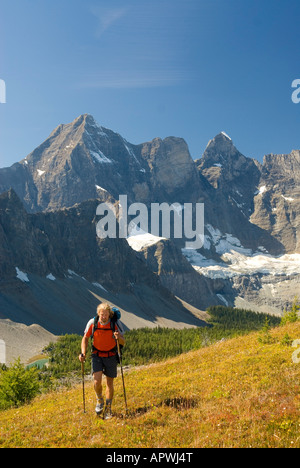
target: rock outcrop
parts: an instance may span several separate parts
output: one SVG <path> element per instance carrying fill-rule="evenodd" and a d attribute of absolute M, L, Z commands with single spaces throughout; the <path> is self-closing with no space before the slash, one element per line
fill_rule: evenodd
<path fill-rule="evenodd" d="M 278 281 L 272 290 L 272 277 L 265 272 L 249 273 L 243 267 L 239 275 L 235 273 L 241 264 L 247 265 L 247 260 L 259 255 L 274 256 L 300 253 L 299 227 L 300 213 L 300 151 L 293 151 L 288 155 L 266 155 L 262 164 L 241 154 L 229 136 L 222 132 L 209 142 L 201 159 L 193 162 L 186 141 L 178 137 L 156 138 L 149 142 L 133 145 L 118 134 L 97 124 L 91 115 L 85 113 L 69 124 L 59 125 L 44 142 L 24 159 L 9 168 L 0 169 L 0 242 L 0 285 L 2 293 L 16 275 L 16 268 L 42 278 L 52 275 L 60 282 L 72 271 L 91 284 L 97 283 L 114 294 L 134 294 L 137 301 L 141 301 L 141 310 L 147 310 L 140 291 L 151 301 L 151 295 L 145 293 L 145 285 L 163 297 L 170 307 L 177 296 L 201 309 L 216 303 L 234 305 L 237 298 L 260 307 L 280 311 L 291 290 L 289 284 L 297 284 L 296 272 L 283 274 L 283 281 Z M 126 239 L 98 239 L 95 233 L 96 209 L 99 202 L 109 201 L 118 208 L 119 195 L 127 195 L 129 204 L 136 202 L 144 203 L 149 211 L 152 203 L 178 203 L 182 206 L 186 203 L 204 203 L 205 210 L 204 246 L 193 254 L 185 251 L 185 239 L 157 240 L 135 252 Z M 239 263 L 234 254 L 246 257 Z M 147 313 L 155 317 L 152 305 Z"/>
<path fill-rule="evenodd" d="M 71 332 L 82 333 L 85 321 L 95 314 L 96 307 L 100 300 L 108 300 L 125 311 L 124 322 L 130 324 L 131 328 L 159 323 L 165 326 L 169 323 L 193 326 L 202 324 L 173 294 L 160 283 L 159 277 L 152 272 L 130 247 L 125 239 L 99 239 L 96 235 L 96 211 L 97 201 L 87 201 L 70 208 L 44 213 L 28 214 L 13 189 L 0 195 L 0 318 L 28 324 L 36 323 L 56 334 Z M 133 318 L 126 316 L 127 305 Z"/>
<path fill-rule="evenodd" d="M 254 210 L 250 221 L 268 232 L 283 244 L 287 253 L 300 253 L 300 236 L 299 238 L 300 227 L 300 151 L 292 151 L 290 154 L 280 155 L 269 154 L 264 157 L 259 185 L 254 198 Z"/>

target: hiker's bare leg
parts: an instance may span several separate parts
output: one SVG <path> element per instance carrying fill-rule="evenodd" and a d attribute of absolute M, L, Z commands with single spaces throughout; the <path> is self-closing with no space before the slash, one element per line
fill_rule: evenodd
<path fill-rule="evenodd" d="M 104 372 L 100 371 L 99 372 L 95 372 L 93 375 L 94 381 L 94 387 L 96 395 L 97 401 L 96 407 L 95 410 L 97 415 L 101 415 L 103 411 L 104 407 L 104 400 L 102 394 L 102 377 L 103 373 Z"/>
<path fill-rule="evenodd" d="M 97 372 L 96 371 L 93 375 L 94 381 L 94 386 L 95 392 L 97 396 L 98 399 L 101 399 L 102 397 L 102 376 L 103 372 L 101 371 Z"/>
<path fill-rule="evenodd" d="M 107 385 L 106 390 L 106 399 L 112 400 L 113 399 L 114 391 L 114 378 L 108 377 L 106 377 L 106 381 Z"/>
<path fill-rule="evenodd" d="M 107 382 L 106 389 L 106 402 L 104 419 L 110 419 L 112 416 L 112 408 L 111 410 L 112 405 L 112 401 L 114 393 L 114 378 L 108 377 L 106 377 L 106 384 Z"/>

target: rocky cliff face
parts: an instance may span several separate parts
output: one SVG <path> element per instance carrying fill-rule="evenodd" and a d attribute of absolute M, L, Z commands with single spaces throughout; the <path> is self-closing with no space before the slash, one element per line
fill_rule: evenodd
<path fill-rule="evenodd" d="M 299 239 L 300 225 L 300 151 L 293 151 L 289 154 L 283 155 L 277 155 L 271 154 L 265 156 L 262 168 L 258 189 L 255 194 L 254 201 L 254 211 L 251 217 L 251 222 L 259 226 L 268 232 L 283 244 L 287 253 L 300 252 L 300 237 Z"/>
<path fill-rule="evenodd" d="M 96 201 L 87 201 L 68 209 L 64 209 L 47 213 L 27 214 L 22 204 L 13 190 L 0 195 L 0 219 L 1 235 L 0 256 L 1 260 L 0 269 L 0 278 L 16 277 L 16 266 L 22 271 L 31 272 L 43 277 L 52 274 L 56 277 L 64 278 L 69 270 L 90 281 L 98 282 L 108 289 L 115 292 L 124 292 L 130 290 L 132 284 L 145 283 L 156 290 L 161 287 L 157 278 L 136 255 L 134 251 L 129 247 L 125 239 L 99 239 L 96 234 Z"/>
<path fill-rule="evenodd" d="M 281 293 L 285 302 L 291 290 L 286 284 L 297 284 L 294 269 L 282 273 L 283 281 L 276 281 L 277 287 L 272 290 L 272 279 L 268 269 L 248 272 L 252 267 L 252 259 L 263 256 L 262 263 L 266 257 L 300 253 L 299 234 L 300 198 L 299 186 L 300 172 L 300 151 L 294 151 L 289 155 L 266 155 L 262 164 L 240 153 L 229 136 L 222 132 L 210 141 L 201 159 L 193 161 L 184 140 L 176 137 L 160 138 L 138 145 L 131 144 L 120 135 L 97 124 L 91 115 L 85 114 L 68 124 L 58 126 L 44 142 L 23 160 L 9 168 L 0 169 L 0 193 L 7 191 L 12 187 L 20 199 L 11 191 L 1 198 L 0 253 L 1 257 L 0 278 L 11 278 L 16 276 L 16 266 L 44 278 L 50 273 L 61 280 L 69 269 L 88 281 L 101 284 L 112 291 L 131 291 L 133 284 L 149 285 L 151 290 L 167 291 L 202 309 L 214 303 L 234 305 L 237 299 L 259 307 L 282 308 Z M 125 239 L 97 239 L 95 235 L 95 219 L 97 203 L 108 200 L 115 204 L 120 195 L 128 195 L 128 203 L 143 202 L 149 209 L 151 203 L 205 203 L 205 234 L 203 247 L 197 252 L 187 252 L 184 248 L 185 239 L 165 240 L 157 239 L 153 244 L 140 247 L 138 255 L 132 251 Z M 13 215 L 15 210 L 20 223 L 20 230 Z"/>
<path fill-rule="evenodd" d="M 0 171 L 0 190 L 3 191 L 13 187 L 24 202 L 27 210 L 32 212 L 58 209 L 64 207 L 68 207 L 89 199 L 106 199 L 107 192 L 116 197 L 121 193 L 127 193 L 128 181 L 132 186 L 137 178 L 143 184 L 146 172 L 143 160 L 137 158 L 131 145 L 119 135 L 97 125 L 92 116 L 83 114 L 70 124 L 60 125 L 53 131 L 47 140 L 13 168 Z M 18 181 L 23 178 L 23 184 L 15 182 L 15 173 L 18 173 Z"/>
<path fill-rule="evenodd" d="M 274 255 L 278 255 L 284 251 L 284 245 L 261 226 L 252 221 L 251 216 L 254 210 L 254 197 L 260 182 L 262 166 L 257 162 L 244 156 L 237 150 L 229 136 L 222 132 L 209 142 L 201 159 L 194 161 L 200 174 L 205 177 L 210 186 L 205 193 L 210 195 L 205 199 L 206 213 L 206 222 L 222 233 L 226 240 L 226 235 L 231 235 L 238 239 L 245 248 L 256 250 L 260 247 Z"/>
<path fill-rule="evenodd" d="M 96 199 L 103 201 L 110 199 L 118 200 L 120 194 L 128 195 L 128 203 L 141 202 L 149 206 L 151 202 L 205 203 L 205 221 L 225 234 L 231 234 L 241 240 L 242 245 L 248 248 L 263 247 L 272 254 L 280 254 L 287 247 L 288 251 L 299 246 L 296 237 L 298 221 L 298 203 L 297 181 L 299 177 L 299 151 L 287 156 L 266 156 L 263 166 L 240 153 L 226 134 L 221 133 L 210 141 L 201 159 L 197 161 L 192 160 L 187 145 L 183 139 L 172 137 L 162 140 L 156 137 L 153 141 L 133 146 L 117 133 L 99 126 L 91 115 L 86 114 L 75 119 L 72 123 L 58 126 L 51 134 L 48 139 L 24 159 L 10 168 L 0 169 L 0 193 L 13 187 L 29 212 L 57 210 L 63 207 L 70 207 L 85 200 Z M 271 203 L 267 200 L 273 183 L 274 199 Z M 280 203 L 287 205 L 275 215 Z M 262 195 L 261 187 L 268 188 Z"/>
<path fill-rule="evenodd" d="M 217 295 L 218 289 L 216 283 L 203 276 L 199 275 L 182 253 L 180 249 L 171 241 L 166 239 L 162 239 L 149 244 L 146 243 L 138 245 L 134 237 L 128 240 L 130 246 L 139 253 L 140 257 L 143 258 L 150 270 L 154 272 L 159 278 L 162 285 L 186 302 L 196 307 L 200 307 L 203 311 L 210 306 L 220 304 Z"/>
<path fill-rule="evenodd" d="M 293 151 L 287 155 L 266 155 L 262 164 L 243 155 L 236 149 L 231 139 L 226 134 L 222 133 L 210 141 L 201 159 L 195 162 L 198 168 L 208 181 L 230 204 L 238 209 L 251 224 L 261 229 L 261 244 L 271 253 L 277 255 L 284 253 L 299 252 L 299 240 L 297 234 L 299 230 L 300 214 L 299 189 L 300 172 L 299 151 Z M 249 225 L 247 228 L 251 233 L 252 240 L 256 237 Z M 244 221 L 238 225 L 243 230 L 247 223 Z M 266 234 L 270 235 L 268 240 Z M 240 236 L 234 233 L 239 239 Z M 265 235 L 265 242 L 262 240 Z"/>
<path fill-rule="evenodd" d="M 29 212 L 56 210 L 63 207 L 68 207 L 89 199 L 107 200 L 108 195 L 118 199 L 120 194 L 126 194 L 130 203 L 137 201 L 145 203 L 162 200 L 166 201 L 177 196 L 181 197 L 191 190 L 195 191 L 199 186 L 198 175 L 185 141 L 179 138 L 155 139 L 151 142 L 136 146 L 129 143 L 117 133 L 99 126 L 90 115 L 86 114 L 77 118 L 71 124 L 59 125 L 51 134 L 47 140 L 24 159 L 10 168 L 0 169 L 0 193 L 12 187 L 23 201 Z"/>
<path fill-rule="evenodd" d="M 158 192 L 157 201 L 164 200 L 173 202 L 177 200 L 191 200 L 197 191 L 201 190 L 199 178 L 193 161 L 190 155 L 186 142 L 180 138 L 170 137 L 163 140 L 156 138 L 151 142 L 140 145 L 139 150 L 141 155 L 149 167 L 151 184 L 151 196 L 148 200 L 153 200 L 153 195 Z"/>
<path fill-rule="evenodd" d="M 96 235 L 96 201 L 87 201 L 72 208 L 46 213 L 28 214 L 14 191 L 10 190 L 0 196 L 0 317 L 27 323 L 37 323 L 54 333 L 75 331 L 81 334 L 85 319 L 93 317 L 100 296 L 122 308 L 131 302 L 131 309 L 137 313 L 136 323 L 140 326 L 139 317 L 144 317 L 144 324 L 155 323 L 161 315 L 167 315 L 169 322 L 178 321 L 177 315 L 181 317 L 180 322 L 190 325 L 202 325 L 174 296 L 171 292 L 162 286 L 158 278 L 135 253 L 124 239 L 99 239 Z M 128 319 L 132 328 L 136 322 Z M 158 301 L 162 310 L 156 310 Z M 151 295 L 151 301 L 146 298 Z"/>
<path fill-rule="evenodd" d="M 196 162 L 198 169 L 207 179 L 214 188 L 221 191 L 225 196 L 229 202 L 233 203 L 245 216 L 248 219 L 253 210 L 253 197 L 260 179 L 260 164 L 251 159 L 246 157 L 239 152 L 234 145 L 230 137 L 224 133 L 220 133 L 213 139 L 208 144 L 201 159 Z"/>

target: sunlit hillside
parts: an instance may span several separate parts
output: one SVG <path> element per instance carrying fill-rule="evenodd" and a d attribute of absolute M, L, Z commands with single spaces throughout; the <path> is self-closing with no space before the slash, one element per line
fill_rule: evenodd
<path fill-rule="evenodd" d="M 125 380 L 129 412 L 126 418 L 121 377 L 117 379 L 113 409 L 114 417 L 107 421 L 97 418 L 94 412 L 94 395 L 91 382 L 86 381 L 86 414 L 82 408 L 82 390 L 80 384 L 74 388 L 38 397 L 29 405 L 0 413 L 0 447 L 159 447 L 163 448 L 172 447 L 271 447 L 300 448 L 300 391 L 300 363 L 296 363 L 297 349 L 290 346 L 293 341 L 300 338 L 300 322 L 273 329 L 270 333 L 272 339 L 266 344 L 259 341 L 259 333 L 222 341 L 203 349 L 191 352 L 163 362 L 125 371 Z"/>

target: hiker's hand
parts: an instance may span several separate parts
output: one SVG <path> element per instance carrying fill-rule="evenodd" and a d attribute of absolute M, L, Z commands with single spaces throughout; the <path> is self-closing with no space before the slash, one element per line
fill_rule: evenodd
<path fill-rule="evenodd" d="M 81 354 L 79 356 L 80 363 L 81 361 L 82 363 L 85 362 L 85 357 L 86 359 L 85 355 Z"/>
<path fill-rule="evenodd" d="M 120 333 L 117 331 L 115 331 L 114 334 L 115 339 L 118 341 L 120 337 Z"/>

